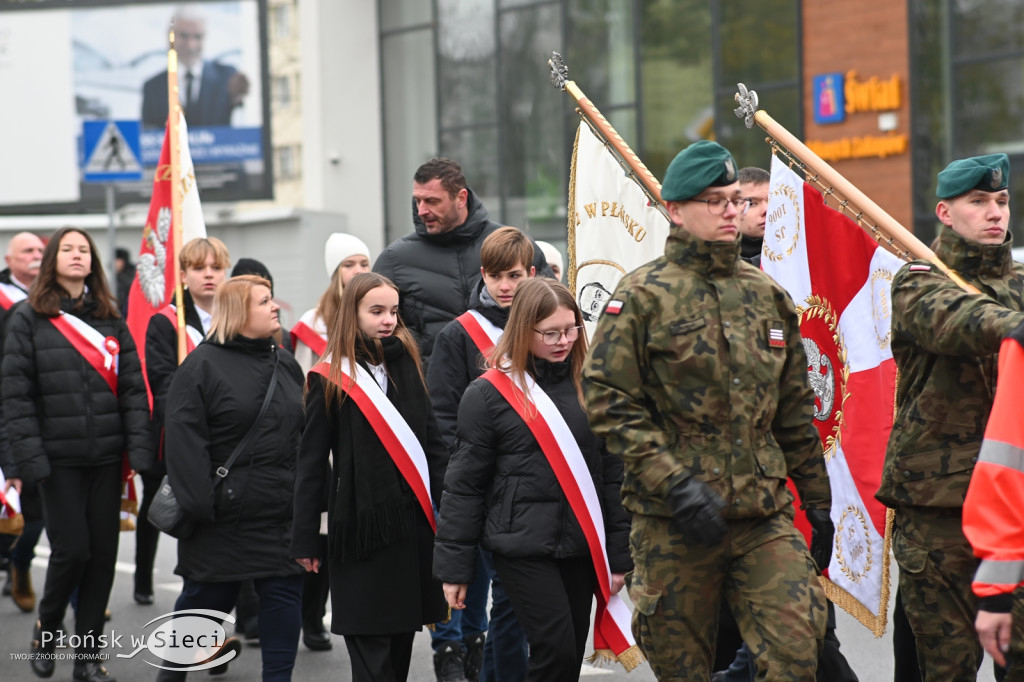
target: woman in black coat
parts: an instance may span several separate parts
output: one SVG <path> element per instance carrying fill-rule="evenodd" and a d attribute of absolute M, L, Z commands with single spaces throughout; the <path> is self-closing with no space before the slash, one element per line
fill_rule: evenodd
<path fill-rule="evenodd" d="M 434 558 L 434 574 L 443 581 L 446 598 L 451 608 L 463 608 L 467 584 L 474 579 L 477 543 L 492 551 L 495 567 L 529 642 L 529 680 L 564 680 L 578 677 L 590 624 L 589 617 L 598 578 L 588 542 L 548 459 L 527 423 L 491 379 L 508 378 L 521 387 L 535 381 L 518 406 L 534 419 L 538 413 L 534 401 L 542 392 L 550 399 L 578 447 L 595 488 L 604 522 L 605 543 L 611 573 L 610 594 L 621 590 L 624 574 L 633 567 L 628 548 L 629 520 L 619 500 L 623 469 L 622 462 L 609 454 L 590 429 L 582 404 L 579 377 L 586 348 L 581 315 L 569 290 L 554 280 L 538 278 L 525 282 L 517 289 L 504 335 L 492 354 L 496 367 L 469 385 L 459 406 L 456 448 L 446 472 Z"/>
<path fill-rule="evenodd" d="M 188 355 L 173 377 L 168 395 L 165 422 L 165 458 L 169 481 L 183 511 L 199 522 L 194 534 L 178 541 L 178 564 L 175 571 L 185 579 L 175 610 L 202 608 L 230 612 L 234 607 L 241 581 L 252 579 L 259 595 L 259 620 L 264 680 L 290 680 L 296 656 L 300 626 L 302 571 L 288 556 L 292 514 L 292 497 L 297 451 L 302 429 L 302 374 L 292 355 L 278 350 L 272 335 L 279 329 L 278 306 L 271 297 L 268 281 L 249 275 L 229 279 L 217 291 L 211 328 L 207 338 Z M 215 472 L 226 462 L 252 426 L 255 432 L 220 484 L 214 488 Z M 255 424 L 276 366 L 276 388 L 265 415 Z M 218 658 L 241 649 L 237 638 L 229 638 L 216 654 Z M 183 679 L 182 671 L 161 671 L 159 679 Z"/>
<path fill-rule="evenodd" d="M 341 306 L 329 335 L 326 357 L 335 359 L 318 365 L 310 372 L 306 401 L 306 425 L 302 441 L 295 492 L 296 509 L 291 555 L 310 572 L 320 570 L 320 501 L 324 486 L 329 486 L 328 529 L 329 574 L 332 609 L 331 632 L 344 635 L 352 666 L 352 680 L 404 681 L 408 673 L 414 635 L 422 626 L 444 619 L 446 612 L 440 583 L 430 576 L 434 535 L 432 499 L 437 499 L 447 454 L 436 425 L 425 388 L 416 343 L 398 317 L 398 291 L 390 281 L 374 272 L 355 276 L 344 289 Z M 347 362 L 347 372 L 355 371 L 357 389 L 395 408 L 421 449 L 424 476 L 401 471 L 351 391 L 356 390 L 341 373 Z M 325 481 L 323 473 L 330 451 L 334 455 L 333 478 Z"/>
<path fill-rule="evenodd" d="M 83 645 L 76 648 L 74 678 L 94 682 L 111 679 L 95 657 L 105 622 L 104 614 L 114 578 L 120 523 L 123 454 L 127 452 L 134 468 L 149 459 L 148 400 L 134 343 L 109 291 L 94 243 L 84 231 L 66 227 L 53 234 L 44 252 L 39 275 L 27 299 L 10 315 L 2 368 L 3 409 L 9 441 L 20 478 L 11 480 L 19 490 L 22 480 L 39 484 L 51 554 L 32 644 L 33 654 L 54 654 L 53 632 L 59 630 L 73 590 L 79 588 L 75 624 Z M 54 659 L 36 655 L 31 662 L 34 673 L 47 678 L 54 672 Z"/>

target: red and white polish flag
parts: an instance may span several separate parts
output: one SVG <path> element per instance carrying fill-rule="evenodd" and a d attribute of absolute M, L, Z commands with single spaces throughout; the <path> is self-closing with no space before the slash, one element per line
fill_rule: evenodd
<path fill-rule="evenodd" d="M 903 262 L 880 246 L 853 221 L 825 204 L 821 194 L 773 155 L 766 227 L 761 263 L 763 270 L 787 289 L 800 315 L 800 329 L 808 359 L 808 377 L 815 394 L 815 423 L 821 437 L 832 490 L 832 518 L 837 530 L 825 588 L 828 597 L 878 635 L 884 633 L 889 589 L 889 540 L 886 509 L 873 497 L 880 480 L 893 414 L 896 370 L 890 347 L 890 281 Z M 805 518 L 797 518 L 799 524 L 809 536 Z"/>

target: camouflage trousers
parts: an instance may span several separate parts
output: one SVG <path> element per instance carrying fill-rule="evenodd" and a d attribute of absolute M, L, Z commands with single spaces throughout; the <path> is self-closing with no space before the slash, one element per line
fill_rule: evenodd
<path fill-rule="evenodd" d="M 758 680 L 798 680 L 813 682 L 826 626 L 826 600 L 802 535 L 794 528 L 791 508 L 767 518 L 729 521 L 726 537 L 715 547 L 687 546 L 681 535 L 670 529 L 670 518 L 634 514 L 630 540 L 634 566 L 628 593 L 635 606 L 631 630 L 659 680 L 708 680 L 711 674 L 721 599 L 725 599 L 736 620 L 743 638 L 755 656 Z"/>
<path fill-rule="evenodd" d="M 899 584 L 905 611 L 916 641 L 918 660 L 923 682 L 974 682 L 983 660 L 983 651 L 974 627 L 978 601 L 971 589 L 971 583 L 979 563 L 962 531 L 961 509 L 938 509 L 915 507 L 899 507 L 895 514 L 892 537 L 893 553 L 900 567 Z M 1010 666 L 1005 682 L 1024 682 L 1024 602 L 1018 589 L 1013 608 L 1014 622 L 1009 655 Z"/>

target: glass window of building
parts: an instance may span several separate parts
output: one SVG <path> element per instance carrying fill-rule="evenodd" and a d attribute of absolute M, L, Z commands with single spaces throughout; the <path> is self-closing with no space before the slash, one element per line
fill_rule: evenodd
<path fill-rule="evenodd" d="M 412 230 L 410 211 L 411 178 L 417 166 L 432 156 L 446 156 L 461 162 L 468 181 L 496 221 L 525 228 L 534 236 L 564 245 L 568 178 L 573 141 L 580 121 L 568 96 L 550 86 L 548 60 L 552 51 L 563 53 L 572 78 L 659 178 L 678 150 L 698 139 L 715 138 L 736 146 L 739 163 L 766 165 L 769 152 L 762 136 L 746 131 L 732 113 L 735 83 L 741 81 L 763 92 L 779 120 L 800 134 L 799 0 L 766 0 L 732 3 L 701 0 L 433 0 L 379 0 L 382 53 L 387 240 L 392 240 Z"/>
<path fill-rule="evenodd" d="M 270 8 L 273 30 L 273 34 L 276 39 L 283 39 L 291 37 L 291 14 L 292 8 L 288 3 L 274 5 Z"/>
<path fill-rule="evenodd" d="M 288 75 L 280 75 L 272 77 L 272 91 L 273 101 L 276 106 L 281 108 L 289 106 L 292 102 L 292 95 L 291 80 Z"/>
<path fill-rule="evenodd" d="M 911 61 L 914 78 L 911 89 L 913 126 L 914 228 L 918 237 L 928 243 L 937 232 L 938 224 L 935 214 L 937 173 L 953 159 L 1000 152 L 1008 154 L 1011 164 L 1011 177 L 1021 178 L 1024 173 L 1024 33 L 1018 28 L 1024 25 L 1024 5 L 1015 0 L 940 0 L 909 0 Z M 1011 232 L 1018 244 L 1024 241 L 1024 226 L 1018 214 L 1011 213 Z M 1011 182 L 1011 206 L 1024 206 L 1024 183 Z"/>

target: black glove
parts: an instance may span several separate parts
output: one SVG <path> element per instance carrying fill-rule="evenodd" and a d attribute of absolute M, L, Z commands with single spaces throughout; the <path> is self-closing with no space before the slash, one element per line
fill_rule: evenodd
<path fill-rule="evenodd" d="M 673 516 L 671 527 L 687 539 L 696 541 L 706 546 L 714 546 L 720 542 L 726 531 L 726 523 L 720 512 L 726 507 L 723 500 L 702 481 L 691 477 L 684 480 L 674 486 L 668 494 L 667 502 Z"/>
<path fill-rule="evenodd" d="M 810 551 L 811 555 L 819 570 L 824 571 L 829 565 L 832 553 L 835 529 L 828 510 L 814 509 L 807 509 L 806 516 L 812 528 Z"/>

